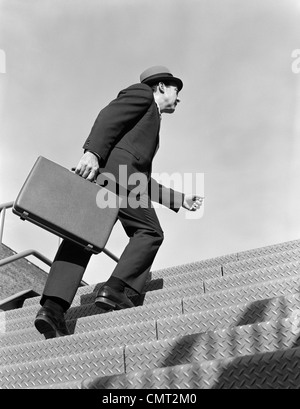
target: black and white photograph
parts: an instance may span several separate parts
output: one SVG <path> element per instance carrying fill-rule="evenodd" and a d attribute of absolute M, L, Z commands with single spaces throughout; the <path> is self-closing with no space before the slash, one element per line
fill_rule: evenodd
<path fill-rule="evenodd" d="M 201 403 L 196 389 L 299 389 L 300 345 L 300 0 L 0 0 L 0 389 L 98 389 L 101 404 Z"/>

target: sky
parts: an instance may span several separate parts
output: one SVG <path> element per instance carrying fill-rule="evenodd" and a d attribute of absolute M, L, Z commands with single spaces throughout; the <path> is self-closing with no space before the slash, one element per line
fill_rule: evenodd
<path fill-rule="evenodd" d="M 139 81 L 139 74 L 152 65 L 164 65 L 183 80 L 184 87 L 180 94 L 181 102 L 173 115 L 163 115 L 160 136 L 160 148 L 154 160 L 153 171 L 156 175 L 190 175 L 193 184 L 181 186 L 186 193 L 194 192 L 205 195 L 205 205 L 197 217 L 189 217 L 183 208 L 177 214 L 165 208 L 156 209 L 166 237 L 151 269 L 156 270 L 300 238 L 300 141 L 300 74 L 292 69 L 294 51 L 300 48 L 300 0 L 4 0 L 0 1 L 0 122 L 0 203 L 14 201 L 38 155 L 44 156 L 68 168 L 75 167 L 82 154 L 82 146 L 100 110 L 115 97 L 121 89 Z M 58 237 L 19 219 L 8 210 L 2 242 L 16 251 L 34 248 L 52 260 L 58 247 Z M 103 254 L 92 257 L 83 279 L 90 284 L 104 281 L 112 272 L 116 263 Z M 106 247 L 119 257 L 128 241 L 122 227 L 117 223 Z M 47 266 L 30 256 L 29 260 L 49 271 Z"/>

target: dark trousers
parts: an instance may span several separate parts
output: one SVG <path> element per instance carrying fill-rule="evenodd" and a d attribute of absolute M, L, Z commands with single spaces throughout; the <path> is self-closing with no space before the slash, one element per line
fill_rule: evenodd
<path fill-rule="evenodd" d="M 146 194 L 141 201 L 142 206 L 135 209 L 130 207 L 121 208 L 119 212 L 118 218 L 122 224 L 129 239 L 129 241 L 112 275 L 120 279 L 137 292 L 141 293 L 146 281 L 148 274 L 157 252 L 163 240 L 163 233 L 155 211 L 151 206 L 151 201 Z M 91 253 L 75 243 L 65 240 L 61 243 L 50 270 L 41 301 L 41 305 L 47 296 L 60 298 L 70 305 L 72 302 L 83 276 L 91 256 Z"/>

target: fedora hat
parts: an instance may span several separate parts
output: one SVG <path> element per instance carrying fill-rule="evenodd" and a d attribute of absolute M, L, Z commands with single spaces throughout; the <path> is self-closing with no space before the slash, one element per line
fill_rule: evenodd
<path fill-rule="evenodd" d="M 163 81 L 169 82 L 170 81 L 175 82 L 177 86 L 179 91 L 183 88 L 183 82 L 178 78 L 174 77 L 168 68 L 163 66 L 154 66 L 145 70 L 140 76 L 140 82 L 143 83 L 150 85 Z"/>

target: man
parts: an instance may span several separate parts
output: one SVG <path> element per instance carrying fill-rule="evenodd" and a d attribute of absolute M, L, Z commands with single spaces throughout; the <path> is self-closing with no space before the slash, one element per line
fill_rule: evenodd
<path fill-rule="evenodd" d="M 139 175 L 145 186 L 136 198 L 134 207 L 128 199 L 126 207 L 120 206 L 118 217 L 130 239 L 111 276 L 98 292 L 95 301 L 96 305 L 107 310 L 134 307 L 132 301 L 127 297 L 125 289 L 130 288 L 140 295 L 142 291 L 155 256 L 163 240 L 163 233 L 155 211 L 151 204 L 151 200 L 157 201 L 177 212 L 181 206 L 191 211 L 195 211 L 202 205 L 202 197 L 195 195 L 186 195 L 160 185 L 151 178 L 152 162 L 158 148 L 161 114 L 174 112 L 179 101 L 178 94 L 183 86 L 182 81 L 172 75 L 168 68 L 161 66 L 155 66 L 144 71 L 140 77 L 140 82 L 121 91 L 116 98 L 105 107 L 99 114 L 83 147 L 85 151 L 74 172 L 92 182 L 98 177 L 97 182 L 101 184 L 102 174 L 110 174 L 116 182 L 116 189 L 129 197 L 133 190 L 129 183 L 122 182 L 123 176 L 119 169 L 126 169 L 127 182 L 132 175 Z M 70 306 L 75 295 L 92 253 L 72 242 L 64 240 L 61 245 L 52 264 L 41 300 L 42 307 L 39 311 L 35 320 L 36 329 L 48 338 L 69 334 L 64 319 L 64 314 Z"/>

